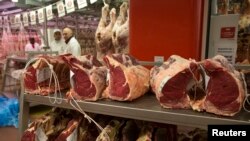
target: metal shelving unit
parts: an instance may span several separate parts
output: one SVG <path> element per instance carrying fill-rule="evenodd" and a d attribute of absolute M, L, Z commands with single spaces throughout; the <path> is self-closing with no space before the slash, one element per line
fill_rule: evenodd
<path fill-rule="evenodd" d="M 207 129 L 207 125 L 216 124 L 250 124 L 250 114 L 246 112 L 242 111 L 234 117 L 223 117 L 203 112 L 198 112 L 191 110 L 183 110 L 163 109 L 160 105 L 156 98 L 153 94 L 147 94 L 135 101 L 129 102 L 122 102 L 107 100 L 100 100 L 96 102 L 92 102 L 80 101 L 78 103 L 84 111 L 94 113 L 122 117 L 135 119 L 155 122 L 172 124 L 203 128 L 203 129 Z M 61 104 L 51 104 L 49 101 L 49 97 L 47 96 L 31 95 L 25 94 L 21 96 L 21 102 L 20 121 L 20 125 L 19 129 L 20 131 L 20 136 L 27 127 L 28 123 L 29 104 L 34 103 L 52 106 L 64 108 L 73 109 L 73 107 L 64 98 Z"/>

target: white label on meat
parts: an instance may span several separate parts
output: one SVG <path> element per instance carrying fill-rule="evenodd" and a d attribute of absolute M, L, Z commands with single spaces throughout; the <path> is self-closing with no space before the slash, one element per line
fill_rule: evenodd
<path fill-rule="evenodd" d="M 205 89 L 207 89 L 208 83 L 210 79 L 210 77 L 209 76 L 205 74 Z"/>
<path fill-rule="evenodd" d="M 107 70 L 106 83 L 109 83 L 110 77 L 110 70 L 109 69 Z"/>
<path fill-rule="evenodd" d="M 162 89 L 167 82 L 171 77 L 167 76 L 161 81 L 159 88 L 158 86 L 158 93 L 161 93 Z"/>
<path fill-rule="evenodd" d="M 47 141 L 48 138 L 42 129 L 40 127 L 35 131 L 36 137 L 36 141 Z"/>
<path fill-rule="evenodd" d="M 74 79 L 73 78 L 74 74 L 71 70 L 70 72 L 70 83 L 72 88 L 74 88 L 75 82 L 74 84 Z"/>
<path fill-rule="evenodd" d="M 77 128 L 67 137 L 66 141 L 77 141 Z"/>
<path fill-rule="evenodd" d="M 51 71 L 49 67 L 47 67 L 40 70 L 37 70 L 36 75 L 37 79 L 37 83 L 39 83 L 47 80 L 50 79 L 51 73 Z"/>

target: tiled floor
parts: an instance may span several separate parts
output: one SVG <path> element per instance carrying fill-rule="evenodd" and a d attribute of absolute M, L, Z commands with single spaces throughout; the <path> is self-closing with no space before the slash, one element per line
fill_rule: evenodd
<path fill-rule="evenodd" d="M 18 129 L 17 129 L 13 127 L 3 127 L 5 128 L 0 128 L 0 141 L 17 141 L 18 133 Z"/>

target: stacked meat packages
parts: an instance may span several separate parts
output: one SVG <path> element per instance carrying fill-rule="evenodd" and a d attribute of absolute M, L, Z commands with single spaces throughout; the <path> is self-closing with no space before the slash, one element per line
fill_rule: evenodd
<path fill-rule="evenodd" d="M 95 40 L 97 47 L 97 56 L 98 60 L 103 61 L 104 56 L 106 55 L 110 55 L 114 53 L 128 53 L 129 27 L 128 6 L 128 2 L 124 2 L 120 7 L 119 11 L 119 15 L 120 16 L 116 17 L 116 12 L 117 10 L 115 8 L 109 9 L 109 5 L 105 4 L 102 8 L 102 15 L 99 22 L 96 32 L 95 36 Z M 107 20 L 110 19 L 110 21 Z"/>
<path fill-rule="evenodd" d="M 205 111 L 216 114 L 226 116 L 233 116 L 241 110 L 245 96 L 245 87 L 244 82 L 240 73 L 234 69 L 232 65 L 228 63 L 227 59 L 225 57 L 218 55 L 211 59 L 207 59 L 200 62 L 185 59 L 179 56 L 173 55 L 164 63 L 159 67 L 154 67 L 151 71 L 151 83 L 152 89 L 160 103 L 164 108 L 191 108 L 198 111 Z M 204 77 L 199 77 L 201 75 Z"/>
<path fill-rule="evenodd" d="M 21 140 L 24 141 L 33 141 L 37 140 L 50 141 L 66 141 L 64 140 L 73 141 L 154 141 L 170 141 L 185 140 L 189 139 L 189 141 L 196 140 L 206 140 L 206 132 L 200 129 L 196 129 L 188 132 L 184 132 L 178 129 L 177 126 L 168 124 L 161 124 L 157 123 L 134 120 L 101 115 L 96 115 L 92 114 L 91 116 L 99 125 L 103 127 L 103 130 L 98 130 L 93 123 L 88 122 L 88 120 L 83 118 L 81 114 L 75 111 L 71 110 L 66 110 L 55 108 L 50 112 L 32 122 L 29 127 L 24 133 Z"/>

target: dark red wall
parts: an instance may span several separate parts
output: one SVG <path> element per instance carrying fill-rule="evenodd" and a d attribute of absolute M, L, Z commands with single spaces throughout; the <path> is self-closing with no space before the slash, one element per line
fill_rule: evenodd
<path fill-rule="evenodd" d="M 175 54 L 188 58 L 200 59 L 201 49 L 201 39 L 203 7 L 204 3 L 203 0 L 138 0 L 130 0 L 130 53 L 134 56 L 140 60 L 147 61 L 153 61 L 155 55 L 165 56 L 165 61 L 170 55 Z"/>

